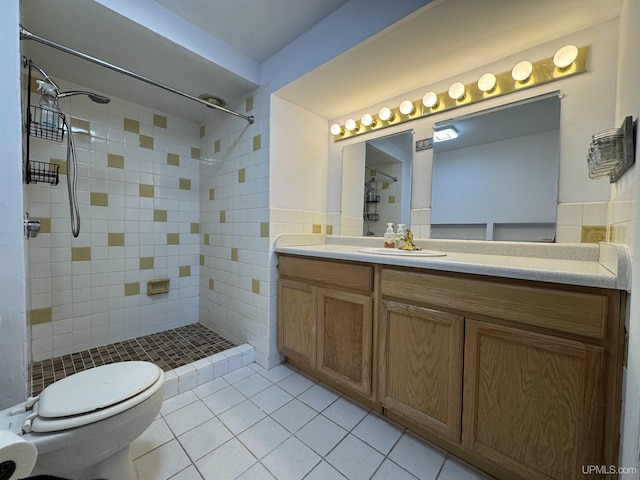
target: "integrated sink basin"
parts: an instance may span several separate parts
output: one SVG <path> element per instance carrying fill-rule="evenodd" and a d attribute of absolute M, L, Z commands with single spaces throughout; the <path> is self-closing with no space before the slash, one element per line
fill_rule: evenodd
<path fill-rule="evenodd" d="M 370 248 L 367 247 L 363 248 L 359 248 L 358 251 L 362 253 L 382 255 L 393 256 L 425 257 L 432 257 L 445 256 L 447 253 L 438 251 L 430 250 L 405 250 L 394 248 Z"/>

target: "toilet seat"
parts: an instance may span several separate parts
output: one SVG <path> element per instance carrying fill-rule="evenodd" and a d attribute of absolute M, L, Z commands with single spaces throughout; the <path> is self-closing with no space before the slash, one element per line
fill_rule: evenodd
<path fill-rule="evenodd" d="M 43 390 L 33 407 L 33 411 L 23 426 L 23 431 L 38 433 L 54 432 L 82 426 L 108 418 L 133 407 L 150 397 L 164 385 L 164 374 L 161 369 L 152 363 L 140 361 L 132 361 L 106 365 L 79 372 L 54 383 Z"/>

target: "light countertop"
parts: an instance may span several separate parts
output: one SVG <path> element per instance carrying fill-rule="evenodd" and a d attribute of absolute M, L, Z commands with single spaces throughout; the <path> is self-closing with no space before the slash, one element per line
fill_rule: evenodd
<path fill-rule="evenodd" d="M 360 247 L 382 247 L 382 239 L 367 237 L 347 237 L 315 235 L 282 234 L 276 240 L 276 252 L 295 255 L 363 262 L 483 275 L 613 289 L 629 290 L 629 256 L 626 247 L 613 244 L 544 244 L 521 242 L 501 242 L 442 240 L 415 240 L 415 244 L 425 249 L 445 252 L 446 256 L 428 257 L 414 257 L 383 255 L 359 252 Z"/>

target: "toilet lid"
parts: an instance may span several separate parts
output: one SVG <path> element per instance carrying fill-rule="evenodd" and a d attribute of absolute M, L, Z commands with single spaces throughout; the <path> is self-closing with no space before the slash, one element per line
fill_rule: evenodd
<path fill-rule="evenodd" d="M 142 361 L 131 361 L 104 365 L 77 373 L 56 382 L 45 388 L 40 395 L 38 402 L 38 417 L 51 419 L 81 415 L 104 409 L 133 397 L 152 386 L 162 374 L 162 370 L 154 364 Z"/>

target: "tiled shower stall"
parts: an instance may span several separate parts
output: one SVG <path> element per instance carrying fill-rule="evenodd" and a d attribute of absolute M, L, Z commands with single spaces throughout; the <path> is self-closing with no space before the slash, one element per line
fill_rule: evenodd
<path fill-rule="evenodd" d="M 275 343 L 275 262 L 270 252 L 269 203 L 268 89 L 260 89 L 231 107 L 256 117 L 255 123 L 214 111 L 203 125 L 111 96 L 109 105 L 97 105 L 80 95 L 60 100 L 60 105 L 72 127 L 78 160 L 78 196 L 81 219 L 81 233 L 76 239 L 71 234 L 67 188 L 67 144 L 30 138 L 30 160 L 60 164 L 60 183 L 56 186 L 41 183 L 25 185 L 24 211 L 42 222 L 39 236 L 27 240 L 28 316 L 31 338 L 31 360 L 37 361 L 199 322 L 236 343 L 252 343 L 257 361 L 266 367 L 279 363 Z M 170 278 L 169 293 L 147 296 L 147 280 Z M 85 90 L 81 86 L 60 82 L 63 90 Z"/>

